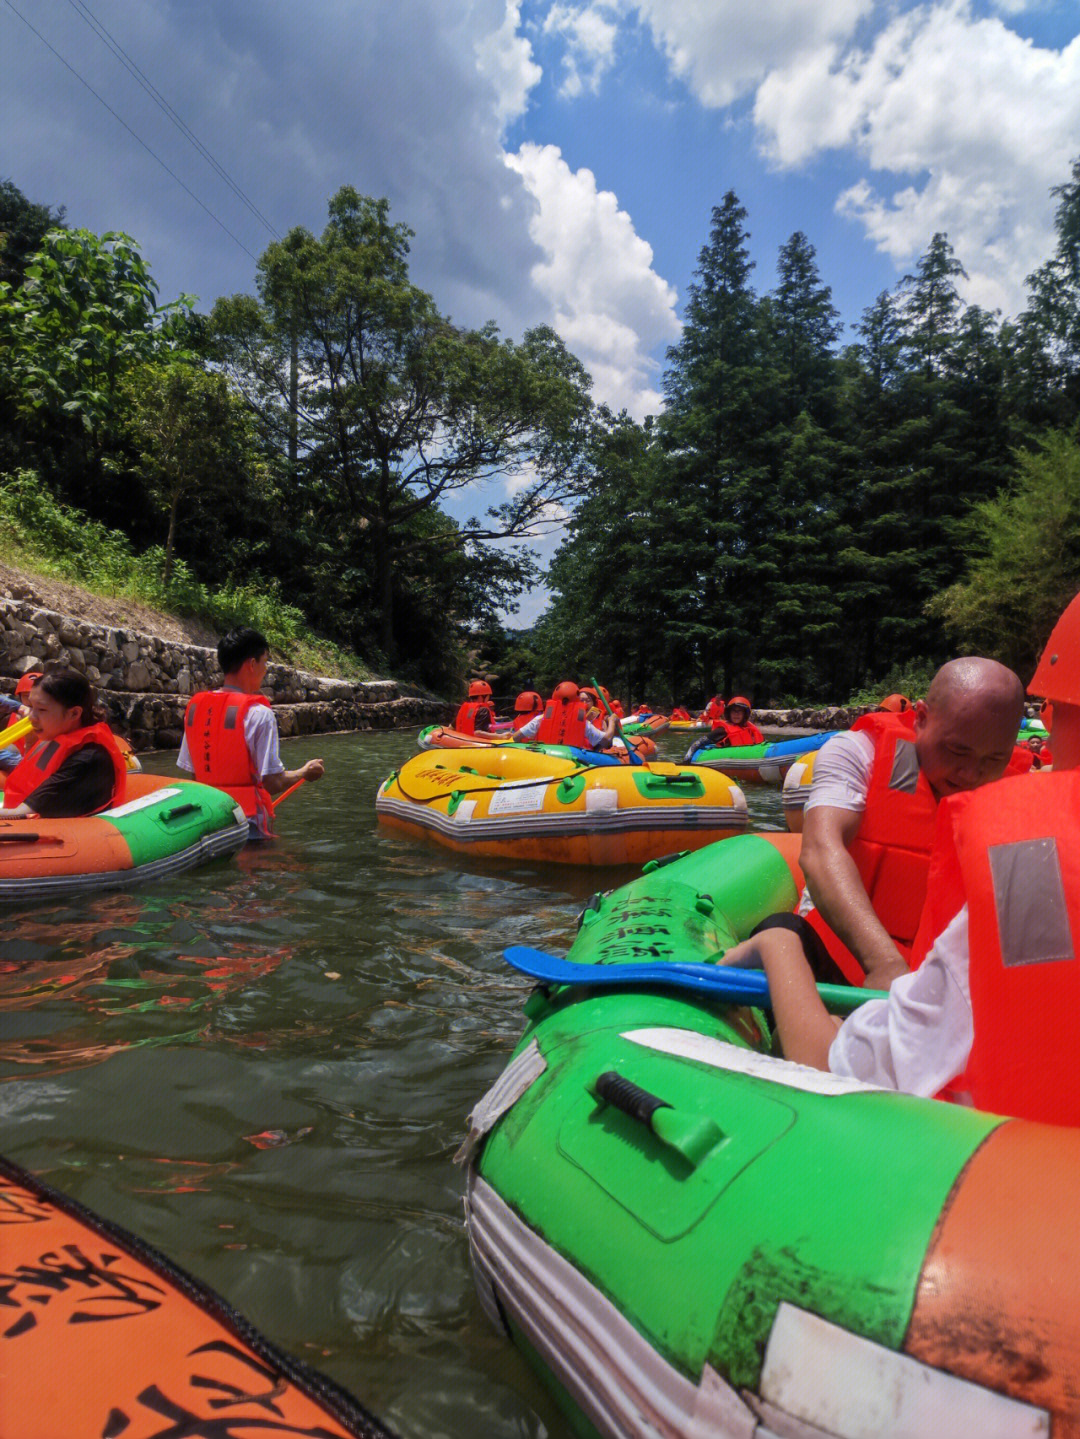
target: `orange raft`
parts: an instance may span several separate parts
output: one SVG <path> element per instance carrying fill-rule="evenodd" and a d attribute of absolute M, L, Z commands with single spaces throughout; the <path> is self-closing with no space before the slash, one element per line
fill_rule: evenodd
<path fill-rule="evenodd" d="M 48 819 L 34 816 L 0 821 L 0 903 L 19 903 L 62 895 L 126 886 L 135 881 L 163 879 L 239 850 L 248 838 L 248 823 L 234 801 L 221 791 L 195 782 L 140 773 L 127 774 L 123 803 L 87 817 Z"/>
<path fill-rule="evenodd" d="M 269 1435 L 311 1439 L 393 1439 L 389 1432 L 345 1390 L 271 1344 L 221 1298 L 142 1241 L 50 1188 L 7 1159 L 0 1158 L 0 1216 L 4 1253 L 0 1313 L 0 1404 L 4 1435 L 19 1439 L 155 1439 L 208 1436 L 218 1439 L 260 1439 Z"/>

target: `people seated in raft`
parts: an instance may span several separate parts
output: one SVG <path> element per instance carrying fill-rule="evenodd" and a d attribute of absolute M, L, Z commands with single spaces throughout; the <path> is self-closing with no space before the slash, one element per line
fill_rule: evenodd
<path fill-rule="evenodd" d="M 0 818 L 7 819 L 36 815 L 45 818 L 71 818 L 91 814 L 123 801 L 127 767 L 111 731 L 95 707 L 92 686 L 83 674 L 65 666 L 36 677 L 28 696 L 28 709 L 34 733 L 26 753 L 6 780 Z"/>
<path fill-rule="evenodd" d="M 491 699 L 492 691 L 489 683 L 479 680 L 474 680 L 469 684 L 468 697 L 459 708 L 454 724 L 454 729 L 461 733 L 472 735 L 491 731 L 495 721 L 495 710 Z"/>
<path fill-rule="evenodd" d="M 1037 782 L 1019 775 L 943 796 L 938 809 L 926 900 L 912 959 L 917 968 L 893 982 L 886 1000 L 869 1001 L 841 1023 L 823 1009 L 797 935 L 770 929 L 728 952 L 732 962 L 762 962 L 769 979 L 777 1026 L 786 1058 L 902 1092 L 953 1099 L 993 1112 L 1047 1123 L 1080 1126 L 1080 1088 L 1071 1025 L 1054 1023 L 1055 1017 L 1075 1014 L 1080 1003 L 1080 653 L 1080 595 L 1058 620 L 1031 684 L 1054 700 L 1055 771 Z"/>
<path fill-rule="evenodd" d="M 513 726 L 514 731 L 518 731 L 533 718 L 542 714 L 544 707 L 544 700 L 537 691 L 523 691 L 515 700 Z"/>
<path fill-rule="evenodd" d="M 518 731 L 518 738 L 526 741 L 535 740 L 541 743 L 566 745 L 597 750 L 610 748 L 618 722 L 614 715 L 606 716 L 603 728 L 598 728 L 587 719 L 586 706 L 580 698 L 580 688 L 572 681 L 563 681 L 557 685 L 542 714 L 534 717 Z"/>
<path fill-rule="evenodd" d="M 736 696 L 727 702 L 725 718 L 712 730 L 711 741 L 714 746 L 744 746 L 764 743 L 763 734 L 757 725 L 752 722 L 752 712 L 749 700 L 742 696 Z"/>
<path fill-rule="evenodd" d="M 267 668 L 269 648 L 266 638 L 254 629 L 242 628 L 225 635 L 216 647 L 224 678 L 219 689 L 195 693 L 186 708 L 184 736 L 176 764 L 200 781 L 223 790 L 236 799 L 248 817 L 252 837 L 273 837 L 273 797 L 298 782 L 321 779 L 326 769 L 321 759 L 311 759 L 297 770 L 286 770 L 280 757 L 278 727 L 269 701 L 259 693 Z"/>
<path fill-rule="evenodd" d="M 1049 769 L 1053 764 L 1053 755 L 1050 747 L 1041 736 L 1035 735 L 1025 742 L 1032 755 L 1032 767 L 1037 770 Z"/>
<path fill-rule="evenodd" d="M 998 780 L 1010 765 L 1024 696 L 1021 682 L 1011 670 L 988 658 L 966 657 L 948 663 L 935 674 L 926 696 L 905 713 L 874 713 L 863 716 L 849 732 L 830 739 L 816 756 L 813 782 L 806 802 L 800 862 L 807 882 L 799 911 L 819 934 L 829 955 L 848 981 L 883 988 L 906 971 L 923 906 L 938 800 Z"/>
<path fill-rule="evenodd" d="M 716 729 L 725 717 L 725 703 L 719 695 L 714 695 L 708 702 L 702 714 L 701 718 Z"/>
<path fill-rule="evenodd" d="M 5 726 L 9 728 L 25 719 L 29 713 L 27 702 L 33 685 L 43 674 L 38 671 L 30 671 L 20 677 L 16 685 L 14 698 L 0 695 L 0 705 L 10 713 Z M 0 749 L 0 775 L 12 770 L 19 764 L 29 745 L 29 737 L 25 737 Z M 0 730 L 0 745 L 3 745 L 3 734 Z"/>
<path fill-rule="evenodd" d="M 669 714 L 672 721 L 687 722 L 691 720 L 690 712 L 683 706 L 674 706 Z"/>

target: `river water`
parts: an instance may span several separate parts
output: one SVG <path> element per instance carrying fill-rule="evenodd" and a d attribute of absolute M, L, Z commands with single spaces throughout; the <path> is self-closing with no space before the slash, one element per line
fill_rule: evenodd
<path fill-rule="evenodd" d="M 501 948 L 514 942 L 566 952 L 582 902 L 595 890 L 630 880 L 634 873 L 471 860 L 398 837 L 375 823 L 374 794 L 383 777 L 416 751 L 413 732 L 319 737 L 282 746 L 289 768 L 321 754 L 328 775 L 281 806 L 279 842 L 164 884 L 3 914 L 0 948 L 0 1100 L 4 1153 L 101 1214 L 135 1231 L 226 1297 L 279 1344 L 332 1375 L 406 1439 L 566 1435 L 565 1423 L 514 1349 L 490 1327 L 474 1296 L 462 1226 L 462 1175 L 451 1163 L 468 1110 L 499 1073 L 520 1033 L 529 982 L 502 965 Z M 750 808 L 762 828 L 783 828 L 778 791 L 748 786 Z M 686 740 L 662 738 L 662 758 L 680 758 Z M 171 756 L 158 755 L 145 767 L 172 774 Z"/>

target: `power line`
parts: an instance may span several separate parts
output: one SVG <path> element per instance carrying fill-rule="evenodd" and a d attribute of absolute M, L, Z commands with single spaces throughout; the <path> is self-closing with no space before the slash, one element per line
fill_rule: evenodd
<path fill-rule="evenodd" d="M 279 233 L 174 109 L 115 38 L 82 0 L 69 0 L 69 4 L 94 31 L 124 67 L 247 208 L 270 232 L 274 237 L 280 239 Z"/>
<path fill-rule="evenodd" d="M 257 264 L 257 258 L 247 247 L 167 164 L 104 99 L 90 84 L 31 23 L 16 7 L 11 0 L 3 0 L 7 6 L 41 41 L 119 123 L 233 241 Z"/>

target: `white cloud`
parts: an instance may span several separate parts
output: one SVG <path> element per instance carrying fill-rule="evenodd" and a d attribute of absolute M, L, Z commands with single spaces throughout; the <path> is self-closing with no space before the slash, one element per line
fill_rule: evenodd
<path fill-rule="evenodd" d="M 532 280 L 554 310 L 553 325 L 593 374 L 595 398 L 618 410 L 624 407 L 638 419 L 661 408 L 660 396 L 654 387 L 656 368 L 648 353 L 656 346 L 679 336 L 675 289 L 654 271 L 652 247 L 638 234 L 612 192 L 598 190 L 594 175 L 587 168 L 572 172 L 556 146 L 527 144 L 505 161 L 520 177 L 537 203 L 529 231 L 545 258 L 532 268 Z"/>
<path fill-rule="evenodd" d="M 968 299 L 1013 313 L 1024 304 L 1024 277 L 1053 249 L 1050 188 L 1066 179 L 1080 132 L 1080 36 L 1061 51 L 1039 48 L 995 18 L 976 18 L 966 0 L 924 7 L 894 18 L 865 50 L 842 53 L 828 46 L 770 74 L 758 90 L 753 113 L 767 154 L 780 167 L 795 167 L 826 149 L 852 148 L 874 171 L 906 181 L 890 192 L 865 176 L 838 196 L 838 212 L 860 222 L 877 247 L 902 266 L 923 250 L 934 232 L 944 230 L 969 274 Z"/>
<path fill-rule="evenodd" d="M 602 78 L 614 62 L 617 25 L 613 19 L 611 6 L 593 3 L 580 8 L 558 2 L 552 6 L 543 23 L 543 34 L 559 34 L 568 44 L 563 60 L 565 75 L 559 92 L 566 98 L 576 98 L 586 90 L 597 93 Z"/>
<path fill-rule="evenodd" d="M 476 42 L 477 69 L 496 91 L 496 118 L 501 130 L 525 114 L 529 93 L 542 79 L 542 69 L 532 60 L 532 48 L 528 39 L 518 33 L 520 22 L 520 3 L 516 0 L 506 0 L 505 14 L 500 27 L 479 36 Z"/>
<path fill-rule="evenodd" d="M 723 108 L 750 91 L 775 67 L 789 62 L 792 57 L 852 37 L 860 21 L 872 11 L 876 0 L 753 0 L 752 5 L 746 0 L 621 0 L 625 11 L 634 11 L 651 27 L 657 46 L 665 52 L 671 68 L 703 105 Z"/>

